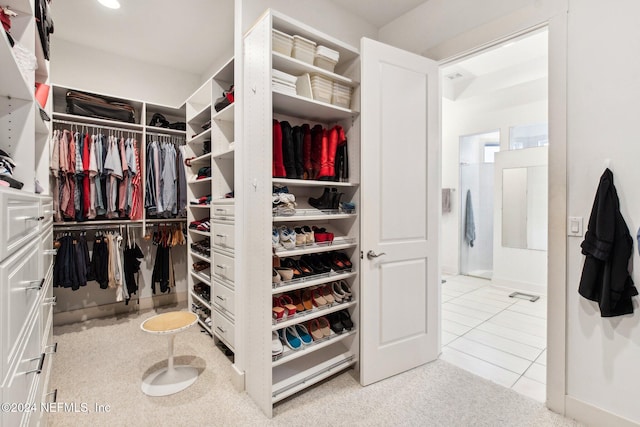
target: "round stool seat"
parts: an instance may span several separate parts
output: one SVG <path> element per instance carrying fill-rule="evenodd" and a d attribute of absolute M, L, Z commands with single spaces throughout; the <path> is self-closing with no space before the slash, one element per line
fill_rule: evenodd
<path fill-rule="evenodd" d="M 185 389 L 195 382 L 198 376 L 198 370 L 190 366 L 174 366 L 173 361 L 173 351 L 175 334 L 185 330 L 197 323 L 198 317 L 195 313 L 182 311 L 177 312 L 170 312 L 157 315 L 145 320 L 141 325 L 142 330 L 149 333 L 168 336 L 168 347 L 169 351 L 168 362 L 168 367 L 153 373 L 148 376 L 143 380 L 141 388 L 144 393 L 150 396 L 164 396 L 179 392 Z"/>

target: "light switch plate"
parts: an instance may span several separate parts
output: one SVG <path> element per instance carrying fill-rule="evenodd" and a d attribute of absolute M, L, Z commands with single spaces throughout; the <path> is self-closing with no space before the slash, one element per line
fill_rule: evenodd
<path fill-rule="evenodd" d="M 572 236 L 583 237 L 583 217 L 568 217 L 568 221 L 567 226 L 568 236 Z"/>

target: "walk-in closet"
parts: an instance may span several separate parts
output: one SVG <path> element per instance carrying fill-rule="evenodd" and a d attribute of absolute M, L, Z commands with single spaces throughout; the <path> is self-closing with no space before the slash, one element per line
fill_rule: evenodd
<path fill-rule="evenodd" d="M 625 0 L 616 8 L 591 0 L 442 1 L 434 0 L 184 0 L 6 0 L 0 7 L 0 406 L 0 426 L 329 425 L 577 425 L 565 415 L 596 425 L 635 425 L 640 418 L 633 396 L 637 358 L 637 297 L 631 267 L 639 253 L 621 228 L 635 236 L 633 187 L 638 180 L 633 141 L 638 62 L 622 52 L 619 40 L 640 40 L 634 21 L 640 7 Z M 611 259 L 596 260 L 595 193 L 599 176 L 616 212 L 616 230 L 632 254 L 615 265 L 625 278 L 622 310 L 607 308 L 592 279 Z"/>

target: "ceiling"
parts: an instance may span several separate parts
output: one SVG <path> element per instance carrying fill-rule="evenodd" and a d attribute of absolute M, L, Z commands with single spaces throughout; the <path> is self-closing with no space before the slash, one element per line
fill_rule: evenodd
<path fill-rule="evenodd" d="M 53 40 L 59 39 L 146 62 L 201 75 L 211 67 L 211 58 L 216 58 L 229 54 L 229 46 L 233 46 L 234 0 L 189 0 L 180 2 L 173 0 L 120 0 L 121 8 L 117 10 L 107 9 L 94 0 L 61 0 L 55 2 L 52 12 L 56 28 L 52 36 Z M 379 28 L 417 6 L 426 0 L 396 0 L 392 1 L 352 0 L 330 0 L 335 4 Z"/>

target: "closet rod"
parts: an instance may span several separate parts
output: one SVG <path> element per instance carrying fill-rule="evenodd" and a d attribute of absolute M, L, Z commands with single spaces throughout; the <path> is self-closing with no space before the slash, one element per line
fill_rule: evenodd
<path fill-rule="evenodd" d="M 123 132 L 138 134 L 142 134 L 142 131 L 138 130 L 134 130 L 125 128 L 120 128 L 100 125 L 98 124 L 91 124 L 58 119 L 53 119 L 53 124 L 65 124 L 78 126 L 82 127 L 103 129 L 106 130 L 112 130 L 116 131 Z"/>
<path fill-rule="evenodd" d="M 54 228 L 57 230 L 63 229 L 67 231 L 72 230 L 82 231 L 91 230 L 118 229 L 124 227 L 142 227 L 142 222 L 134 222 L 108 223 L 99 221 L 94 223 L 54 223 Z"/>
<path fill-rule="evenodd" d="M 186 223 L 187 218 L 168 218 L 166 219 L 147 219 L 146 222 L 146 227 L 149 227 L 157 225 L 165 224 Z"/>

